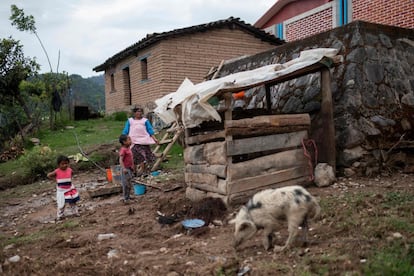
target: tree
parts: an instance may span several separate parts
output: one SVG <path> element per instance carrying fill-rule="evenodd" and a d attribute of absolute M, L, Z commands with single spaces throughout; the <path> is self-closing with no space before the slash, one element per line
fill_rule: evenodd
<path fill-rule="evenodd" d="M 11 38 L 0 40 L 0 99 L 1 104 L 8 104 L 12 105 L 14 101 L 17 101 L 24 111 L 30 123 L 31 120 L 31 113 L 24 98 L 19 89 L 20 82 L 27 79 L 27 78 L 36 74 L 40 67 L 35 60 L 24 56 L 22 48 L 18 41 L 15 40 Z"/>
<path fill-rule="evenodd" d="M 16 5 L 11 5 L 11 12 L 12 14 L 9 19 L 12 21 L 12 26 L 16 26 L 16 28 L 20 31 L 27 31 L 34 34 L 38 40 L 47 58 L 51 72 L 53 72 L 50 60 L 47 52 L 37 32 L 37 30 L 35 24 L 35 20 L 33 16 L 31 15 L 25 16 L 24 11 L 23 9 L 19 9 Z"/>
<path fill-rule="evenodd" d="M 52 129 L 55 128 L 56 112 L 60 111 L 60 105 L 56 105 L 56 103 L 61 101 L 59 93 L 57 89 L 57 85 L 59 80 L 58 72 L 56 72 L 55 79 L 54 76 L 53 71 L 49 57 L 47 52 L 37 32 L 37 29 L 35 25 L 35 18 L 31 15 L 26 16 L 23 9 L 19 9 L 16 5 L 11 5 L 11 16 L 8 18 L 11 20 L 11 24 L 21 31 L 27 31 L 34 34 L 38 40 L 47 58 L 50 69 L 50 73 L 52 77 L 46 83 L 46 92 L 50 99 L 50 126 Z"/>

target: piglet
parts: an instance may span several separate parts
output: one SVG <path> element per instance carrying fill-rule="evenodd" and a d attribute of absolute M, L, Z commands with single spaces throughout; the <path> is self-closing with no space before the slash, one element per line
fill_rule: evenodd
<path fill-rule="evenodd" d="M 284 246 L 275 246 L 274 251 L 281 251 L 289 247 L 295 238 L 298 232 L 298 228 L 302 227 L 303 233 L 303 237 L 306 243 L 306 235 L 308 228 L 307 220 L 316 218 L 320 212 L 320 207 L 317 201 L 306 189 L 301 186 L 289 186 L 276 189 L 269 189 L 263 190 L 255 194 L 248 202 L 245 206 L 242 206 L 235 218 L 228 222 L 235 225 L 234 242 L 235 249 L 245 241 L 249 239 L 260 229 L 264 229 L 264 233 L 263 244 L 266 251 L 272 246 L 272 239 L 273 233 L 281 222 L 286 220 L 288 224 L 288 229 L 289 235 Z"/>

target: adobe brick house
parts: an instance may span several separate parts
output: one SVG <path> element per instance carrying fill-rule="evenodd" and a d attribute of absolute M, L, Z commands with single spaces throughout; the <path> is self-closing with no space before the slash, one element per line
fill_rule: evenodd
<path fill-rule="evenodd" d="M 105 71 L 105 90 L 106 112 L 108 114 L 118 111 L 130 109 L 131 105 L 139 105 L 147 107 L 147 111 L 152 109 L 151 104 L 154 100 L 175 91 L 186 77 L 194 83 L 201 82 L 208 74 L 210 69 L 222 61 L 250 55 L 271 49 L 285 42 L 236 18 L 231 17 L 227 19 L 166 32 L 150 34 L 138 42 L 107 59 L 103 64 L 96 66 L 93 70 L 97 72 Z"/>
<path fill-rule="evenodd" d="M 253 26 L 262 29 L 288 42 L 300 39 L 332 29 L 349 23 L 355 21 L 362 21 L 405 28 L 414 28 L 414 1 L 410 0 L 348 0 L 278 0 Z"/>

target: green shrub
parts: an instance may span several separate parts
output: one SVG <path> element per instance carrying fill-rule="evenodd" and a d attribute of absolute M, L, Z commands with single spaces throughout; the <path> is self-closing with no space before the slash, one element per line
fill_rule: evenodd
<path fill-rule="evenodd" d="M 57 152 L 53 151 L 48 147 L 42 146 L 35 146 L 29 151 L 23 155 L 20 159 L 21 164 L 28 170 L 31 175 L 40 176 L 46 176 L 47 173 L 55 169 L 57 166 L 56 162 L 57 158 Z"/>
<path fill-rule="evenodd" d="M 127 112 L 121 111 L 123 112 L 116 112 L 112 114 L 113 119 L 116 121 L 126 121 L 128 119 L 128 115 Z"/>

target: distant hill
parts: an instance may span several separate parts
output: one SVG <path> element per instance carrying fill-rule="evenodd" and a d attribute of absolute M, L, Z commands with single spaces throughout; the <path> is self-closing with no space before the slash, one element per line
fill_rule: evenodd
<path fill-rule="evenodd" d="M 103 111 L 105 110 L 105 82 L 103 74 L 99 76 L 90 77 L 85 79 L 78 75 L 74 74 L 70 75 L 71 83 L 72 94 L 75 106 L 89 106 L 90 109 L 96 112 Z"/>

